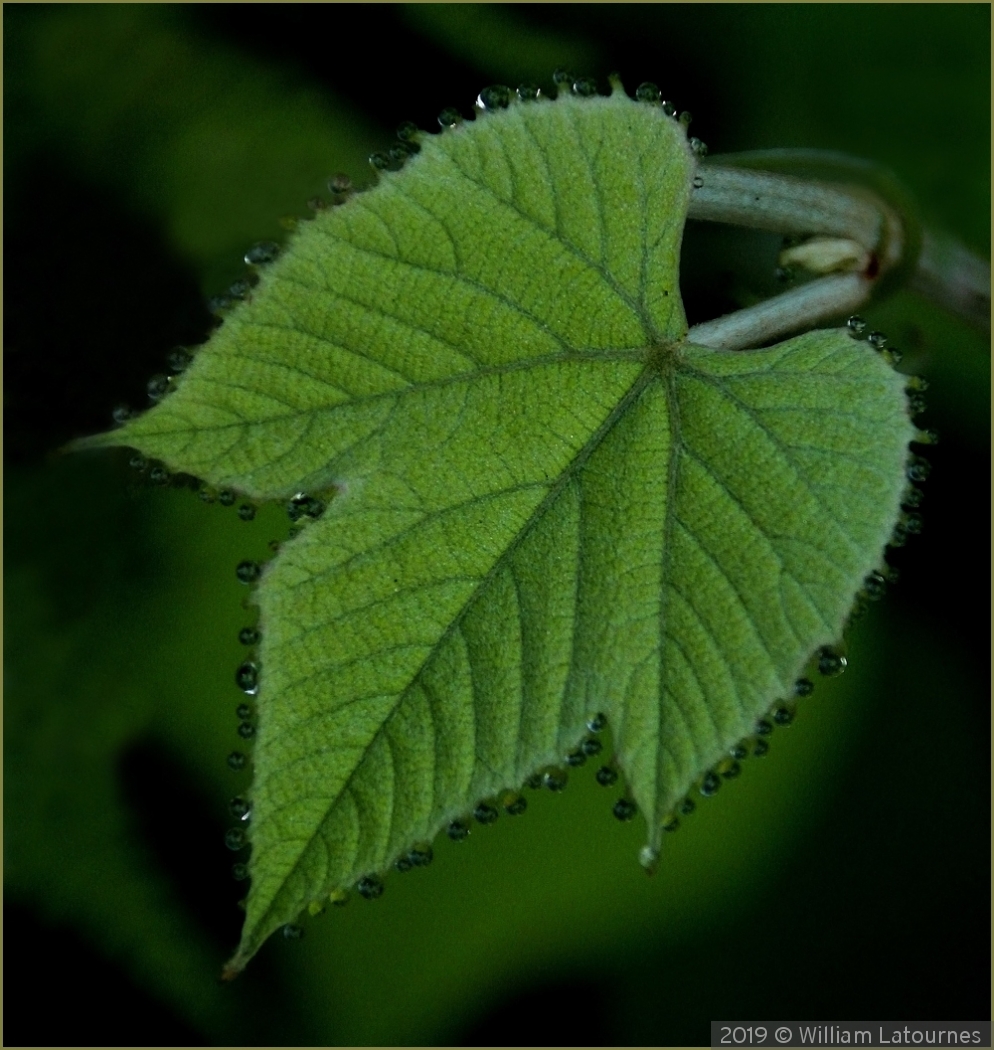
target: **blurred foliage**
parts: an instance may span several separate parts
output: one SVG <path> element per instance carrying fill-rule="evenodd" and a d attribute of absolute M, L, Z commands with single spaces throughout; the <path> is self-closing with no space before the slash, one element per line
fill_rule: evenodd
<path fill-rule="evenodd" d="M 620 69 L 630 90 L 647 78 L 695 115 L 694 129 L 715 152 L 776 146 L 834 148 L 888 164 L 918 197 L 923 213 L 986 254 L 990 247 L 990 7 L 981 5 L 565 5 L 395 8 L 386 5 L 5 6 L 5 707 L 7 1043 L 230 1043 L 697 1044 L 718 1015 L 984 1017 L 989 1003 L 989 697 L 987 617 L 975 615 L 974 577 L 986 574 L 989 455 L 989 342 L 903 291 L 868 315 L 931 381 L 925 424 L 941 431 L 925 506 L 926 534 L 892 556 L 903 580 L 852 634 L 848 675 L 818 687 L 792 729 L 774 734 L 772 751 L 684 823 L 652 881 L 636 865 L 640 828 L 616 824 L 588 769 L 576 771 L 563 797 L 533 796 L 526 817 L 476 830 L 467 843 L 438 842 L 432 868 L 388 879 L 386 896 L 308 921 L 302 943 L 271 943 L 232 987 L 215 984 L 218 967 L 236 940 L 240 914 L 223 842 L 226 800 L 248 776 L 230 774 L 223 757 L 235 746 L 237 628 L 251 621 L 233 567 L 286 532 L 280 512 L 268 507 L 250 524 L 177 488 L 157 489 L 129 475 L 126 456 L 52 457 L 68 438 L 106 427 L 113 404 L 139 398 L 173 344 L 204 339 L 210 323 L 202 302 L 239 275 L 239 257 L 252 242 L 269 238 L 339 169 L 367 184 L 364 157 L 404 118 L 428 127 L 446 104 L 467 110 L 485 82 L 549 77 L 543 67 L 586 62 L 592 75 Z M 28 1015 L 29 989 L 57 969 L 68 985 L 60 1010 Z M 702 311 L 724 308 L 708 285 L 690 290 Z M 527 1033 L 514 1020 L 523 1003 L 537 1008 Z"/>

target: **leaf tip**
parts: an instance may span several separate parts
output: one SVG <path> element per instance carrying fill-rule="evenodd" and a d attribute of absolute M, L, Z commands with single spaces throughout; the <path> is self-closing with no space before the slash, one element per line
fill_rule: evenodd
<path fill-rule="evenodd" d="M 120 430 L 104 432 L 74 439 L 64 445 L 57 451 L 61 454 L 68 454 L 124 445 L 126 443 L 120 439 Z"/>
<path fill-rule="evenodd" d="M 660 854 L 660 849 L 654 844 L 648 844 L 641 848 L 639 855 L 639 862 L 642 867 L 649 876 L 655 875 L 658 869 Z"/>

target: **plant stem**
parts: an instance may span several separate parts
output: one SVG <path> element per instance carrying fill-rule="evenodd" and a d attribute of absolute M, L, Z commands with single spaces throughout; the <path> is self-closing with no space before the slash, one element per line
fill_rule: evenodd
<path fill-rule="evenodd" d="M 688 334 L 688 341 L 694 344 L 721 350 L 740 350 L 757 346 L 831 317 L 841 316 L 852 312 L 868 300 L 873 282 L 859 274 L 832 274 L 819 278 L 752 306 L 692 327 Z"/>
<path fill-rule="evenodd" d="M 880 242 L 886 207 L 875 195 L 858 187 L 839 187 L 780 174 L 739 168 L 708 165 L 698 168 L 688 214 L 690 218 L 721 222 L 788 234 L 820 234 L 851 238 L 870 251 L 875 250 Z"/>
<path fill-rule="evenodd" d="M 689 218 L 726 223 L 786 234 L 850 239 L 865 248 L 871 263 L 862 282 L 813 282 L 759 305 L 696 327 L 707 340 L 718 339 L 723 348 L 745 348 L 744 333 L 755 331 L 762 340 L 848 310 L 867 301 L 869 285 L 904 262 L 907 269 L 903 278 L 910 288 L 990 335 L 991 265 L 949 235 L 932 230 L 915 231 L 905 231 L 897 211 L 871 185 L 827 182 L 734 165 L 735 154 L 728 156 L 725 164 L 709 162 L 698 167 L 688 211 Z M 835 165 L 841 177 L 874 167 L 856 159 L 811 151 L 771 151 L 770 166 L 793 160 Z M 763 154 L 743 154 L 739 160 L 762 163 Z M 791 325 L 788 310 L 800 310 Z M 917 250 L 917 259 L 903 258 Z"/>
<path fill-rule="evenodd" d="M 991 325 L 991 275 L 990 264 L 973 253 L 953 237 L 931 230 L 924 230 L 922 240 L 922 246 L 916 270 L 909 283 L 910 287 L 990 335 Z"/>

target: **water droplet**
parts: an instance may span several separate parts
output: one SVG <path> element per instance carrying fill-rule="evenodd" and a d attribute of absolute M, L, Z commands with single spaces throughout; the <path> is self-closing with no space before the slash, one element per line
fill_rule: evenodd
<path fill-rule="evenodd" d="M 287 513 L 291 521 L 296 522 L 305 516 L 315 519 L 320 517 L 324 513 L 325 507 L 324 502 L 305 493 L 298 493 L 289 500 L 286 507 Z"/>
<path fill-rule="evenodd" d="M 450 128 L 462 123 L 463 119 L 457 108 L 447 107 L 438 115 L 438 122 L 442 128 Z"/>
<path fill-rule="evenodd" d="M 241 827 L 229 828 L 225 835 L 225 844 L 229 850 L 237 851 L 243 848 L 246 844 L 246 839 L 244 830 Z"/>
<path fill-rule="evenodd" d="M 242 720 L 247 720 L 251 718 L 252 710 L 251 706 L 246 703 L 241 703 L 236 709 L 236 716 Z"/>
<path fill-rule="evenodd" d="M 236 496 L 232 491 L 225 489 L 218 492 L 218 502 L 223 506 L 228 507 L 233 505 L 236 501 Z"/>
<path fill-rule="evenodd" d="M 867 337 L 868 343 L 876 350 L 883 350 L 887 343 L 887 338 L 881 331 L 871 331 Z"/>
<path fill-rule="evenodd" d="M 247 560 L 240 562 L 236 569 L 236 575 L 239 581 L 246 584 L 252 583 L 259 579 L 261 572 L 261 568 L 258 563 Z"/>
<path fill-rule="evenodd" d="M 907 534 L 912 535 L 920 535 L 923 529 L 923 520 L 920 514 L 914 513 L 909 513 L 904 516 L 902 523 Z"/>
<path fill-rule="evenodd" d="M 685 131 L 688 129 L 692 121 L 692 116 L 689 111 L 682 111 L 679 115 L 678 119 L 680 124 L 682 125 Z"/>
<path fill-rule="evenodd" d="M 359 879 L 355 887 L 357 892 L 366 899 L 370 900 L 378 898 L 383 895 L 384 887 L 382 881 L 375 875 L 366 875 Z"/>
<path fill-rule="evenodd" d="M 239 642 L 243 645 L 250 646 L 257 644 L 261 638 L 261 634 L 256 628 L 250 627 L 245 627 L 240 630 L 238 637 Z"/>
<path fill-rule="evenodd" d="M 582 750 L 575 750 L 568 753 L 565 757 L 565 763 L 571 767 L 577 767 L 582 766 L 585 762 L 587 757 Z"/>
<path fill-rule="evenodd" d="M 433 851 L 431 846 L 427 844 L 422 844 L 411 849 L 406 856 L 414 867 L 425 867 L 431 864 L 433 857 Z"/>
<path fill-rule="evenodd" d="M 724 760 L 716 769 L 722 777 L 727 780 L 737 778 L 741 773 L 741 767 L 738 761 L 732 760 Z"/>
<path fill-rule="evenodd" d="M 658 868 L 659 859 L 660 855 L 658 850 L 650 846 L 646 845 L 640 850 L 639 857 L 639 863 L 645 869 L 646 873 L 650 875 L 654 874 Z"/>
<path fill-rule="evenodd" d="M 449 825 L 446 831 L 449 838 L 454 841 L 463 841 L 468 837 L 470 830 L 467 824 L 461 820 L 454 820 Z"/>
<path fill-rule="evenodd" d="M 317 901 L 313 901 L 308 904 L 308 912 L 311 917 L 318 917 L 324 914 L 326 910 L 326 906 L 324 902 Z"/>
<path fill-rule="evenodd" d="M 912 456 L 909 461 L 906 470 L 906 475 L 910 481 L 918 483 L 924 482 L 928 477 L 931 471 L 931 465 L 926 459 L 916 456 Z"/>
<path fill-rule="evenodd" d="M 207 304 L 208 311 L 218 317 L 230 310 L 234 303 L 227 295 L 217 295 L 208 299 Z"/>
<path fill-rule="evenodd" d="M 709 771 L 702 779 L 699 788 L 700 794 L 706 797 L 710 797 L 716 794 L 721 785 L 721 781 L 718 775 L 714 771 Z"/>
<path fill-rule="evenodd" d="M 636 814 L 637 808 L 634 802 L 625 798 L 620 798 L 615 803 L 612 809 L 613 815 L 620 821 L 630 821 Z"/>
<path fill-rule="evenodd" d="M 325 201 L 319 196 L 315 196 L 308 199 L 306 203 L 308 208 L 316 213 L 320 212 L 325 210 L 327 206 Z"/>
<path fill-rule="evenodd" d="M 330 193 L 337 197 L 343 196 L 351 192 L 352 188 L 352 182 L 348 175 L 342 174 L 335 174 L 328 179 L 327 183 L 327 187 Z"/>
<path fill-rule="evenodd" d="M 240 519 L 247 522 L 253 520 L 256 515 L 256 508 L 249 504 L 242 504 L 238 509 L 238 515 Z"/>
<path fill-rule="evenodd" d="M 559 68 L 552 73 L 552 78 L 557 90 L 557 97 L 570 93 L 572 84 L 574 77 L 567 69 Z"/>
<path fill-rule="evenodd" d="M 404 856 L 405 857 L 400 857 L 395 860 L 394 865 L 395 870 L 402 873 L 409 871 L 413 865 L 408 857 Z"/>
<path fill-rule="evenodd" d="M 343 889 L 338 889 L 330 892 L 329 899 L 332 905 L 338 907 L 344 907 L 350 901 L 350 895 L 348 891 Z"/>
<path fill-rule="evenodd" d="M 920 506 L 923 500 L 924 494 L 921 490 L 913 486 L 909 486 L 906 490 L 902 498 L 902 505 L 909 508 L 916 508 Z"/>
<path fill-rule="evenodd" d="M 563 791 L 567 785 L 568 781 L 568 775 L 566 771 L 562 769 L 554 768 L 544 772 L 542 780 L 545 787 L 549 790 L 555 792 Z"/>
<path fill-rule="evenodd" d="M 182 372 L 188 367 L 192 360 L 192 356 L 186 348 L 178 346 L 171 350 L 167 357 L 167 364 L 171 373 L 178 373 Z"/>
<path fill-rule="evenodd" d="M 228 295 L 234 299 L 243 300 L 248 296 L 251 291 L 253 286 L 251 282 L 245 278 L 241 278 L 233 283 L 228 290 Z"/>
<path fill-rule="evenodd" d="M 740 742 L 729 749 L 729 754 L 731 758 L 738 760 L 744 759 L 748 757 L 748 750 L 744 743 Z"/>
<path fill-rule="evenodd" d="M 886 589 L 886 580 L 880 572 L 873 571 L 863 580 L 863 590 L 867 599 L 871 601 L 875 601 L 880 600 L 884 596 Z"/>
<path fill-rule="evenodd" d="M 477 822 L 483 825 L 489 825 L 495 823 L 499 816 L 498 810 L 493 806 L 487 803 L 480 803 L 474 808 L 473 815 Z"/>
<path fill-rule="evenodd" d="M 796 697 L 806 697 L 812 694 L 814 690 L 814 685 L 809 679 L 801 678 L 795 682 L 793 692 Z"/>
<path fill-rule="evenodd" d="M 248 801 L 239 795 L 231 799 L 229 803 L 229 811 L 233 817 L 240 820 L 244 820 L 250 813 L 251 807 Z"/>
<path fill-rule="evenodd" d="M 754 728 L 754 732 L 758 735 L 765 736 L 772 734 L 773 730 L 773 726 L 767 719 L 762 719 L 757 721 Z"/>
<path fill-rule="evenodd" d="M 668 832 L 672 832 L 678 829 L 680 825 L 680 820 L 676 813 L 668 813 L 663 819 L 661 825 L 662 830 Z"/>
<path fill-rule="evenodd" d="M 600 753 L 603 749 L 603 745 L 600 740 L 593 738 L 587 738 L 581 743 L 580 748 L 584 755 L 591 757 Z"/>
<path fill-rule="evenodd" d="M 692 182 L 693 188 L 698 189 L 702 188 L 704 185 L 704 178 L 698 175 L 694 177 Z"/>
<path fill-rule="evenodd" d="M 254 726 L 249 722 L 243 722 L 238 726 L 237 731 L 239 736 L 244 739 L 250 739 L 255 736 L 256 730 Z"/>
<path fill-rule="evenodd" d="M 855 338 L 859 339 L 863 338 L 867 328 L 867 323 L 860 315 L 851 315 L 847 321 L 847 326 L 851 335 Z"/>
<path fill-rule="evenodd" d="M 419 147 L 412 144 L 405 143 L 398 146 L 391 147 L 387 154 L 390 160 L 391 170 L 396 171 L 400 170 L 410 157 L 419 151 Z"/>
<path fill-rule="evenodd" d="M 708 151 L 708 147 L 703 141 L 696 137 L 690 137 L 688 141 L 689 147 L 694 154 L 699 157 L 703 157 L 707 155 Z"/>
<path fill-rule="evenodd" d="M 243 769 L 246 764 L 246 757 L 242 752 L 234 751 L 227 756 L 227 763 L 231 769 L 237 771 Z"/>
<path fill-rule="evenodd" d="M 895 367 L 901 363 L 903 359 L 903 352 L 896 348 L 890 348 L 883 351 L 883 356 L 888 363 Z"/>
<path fill-rule="evenodd" d="M 612 786 L 618 779 L 618 773 L 613 769 L 607 766 L 602 766 L 595 775 L 598 784 L 605 787 Z"/>
<path fill-rule="evenodd" d="M 410 121 L 404 121 L 397 127 L 396 132 L 397 138 L 406 143 L 415 143 L 420 134 L 420 130 L 416 124 Z"/>
<path fill-rule="evenodd" d="M 517 89 L 517 94 L 519 101 L 526 102 L 536 101 L 539 97 L 541 92 L 538 86 L 531 83 L 523 83 Z"/>
<path fill-rule="evenodd" d="M 927 445 L 936 445 L 939 441 L 939 435 L 933 428 L 926 430 L 917 430 L 912 440 L 913 443 Z"/>
<path fill-rule="evenodd" d="M 911 392 L 925 392 L 929 387 L 928 381 L 922 376 L 913 375 L 907 377 L 906 386 L 906 391 Z"/>
<path fill-rule="evenodd" d="M 492 85 L 481 90 L 476 101 L 476 105 L 483 110 L 492 111 L 507 108 L 510 103 L 512 96 L 511 90 L 503 85 Z"/>
<path fill-rule="evenodd" d="M 824 647 L 819 650 L 818 657 L 818 672 L 825 677 L 838 677 L 844 672 L 847 666 L 847 660 L 845 656 L 828 647 Z"/>
<path fill-rule="evenodd" d="M 291 940 L 298 940 L 303 938 L 304 934 L 304 930 L 298 925 L 288 923 L 281 927 L 281 932 L 284 939 Z"/>
<path fill-rule="evenodd" d="M 244 261 L 246 265 L 255 266 L 264 265 L 272 262 L 278 257 L 280 250 L 279 245 L 271 241 L 255 243 L 245 254 Z"/>
<path fill-rule="evenodd" d="M 581 77 L 574 80 L 572 87 L 573 93 L 581 97 L 592 97 L 597 95 L 597 85 L 595 79 L 588 77 Z"/>
<path fill-rule="evenodd" d="M 151 377 L 146 385 L 146 389 L 149 399 L 153 402 L 159 402 L 169 391 L 170 385 L 168 377 L 162 374 L 158 374 Z"/>
<path fill-rule="evenodd" d="M 778 726 L 785 727 L 791 725 L 794 719 L 794 712 L 788 707 L 780 706 L 773 713 L 773 720 Z"/>
<path fill-rule="evenodd" d="M 658 104 L 662 101 L 661 91 L 655 83 L 649 82 L 643 82 L 636 90 L 635 97 L 638 102 Z"/>
<path fill-rule="evenodd" d="M 198 495 L 202 502 L 209 504 L 216 501 L 216 493 L 209 487 L 205 486 L 199 490 Z"/>
<path fill-rule="evenodd" d="M 752 756 L 755 757 L 763 757 L 769 753 L 769 744 L 767 740 L 763 739 L 758 739 L 753 743 Z"/>
<path fill-rule="evenodd" d="M 234 880 L 239 881 L 245 881 L 249 876 L 249 871 L 248 866 L 244 863 L 234 863 L 231 870 Z"/>
<path fill-rule="evenodd" d="M 258 668 L 256 664 L 246 661 L 237 668 L 235 676 L 236 685 L 244 692 L 249 694 L 253 694 L 257 691 L 258 685 Z"/>
<path fill-rule="evenodd" d="M 597 733 L 603 730 L 607 723 L 607 717 L 599 712 L 587 720 L 587 729 L 592 733 Z"/>
<path fill-rule="evenodd" d="M 112 416 L 113 422 L 117 425 L 123 425 L 132 418 L 132 412 L 129 406 L 122 404 L 115 407 L 112 412 Z"/>
<path fill-rule="evenodd" d="M 148 466 L 148 462 L 141 454 L 136 454 L 129 459 L 129 467 L 140 473 L 145 471 Z"/>
<path fill-rule="evenodd" d="M 505 811 L 508 815 L 514 816 L 521 815 L 527 808 L 527 799 L 523 796 L 514 792 L 508 792 L 502 798 L 502 804 Z"/>
<path fill-rule="evenodd" d="M 680 814 L 684 816 L 688 816 L 694 812 L 696 808 L 696 803 L 691 798 L 687 797 L 682 800 L 678 807 Z"/>
<path fill-rule="evenodd" d="M 926 411 L 927 406 L 924 397 L 920 394 L 916 393 L 908 396 L 907 402 L 909 415 L 913 417 L 921 414 Z"/>
<path fill-rule="evenodd" d="M 542 786 L 542 773 L 534 773 L 525 780 L 525 786 L 533 790 L 539 790 Z"/>
<path fill-rule="evenodd" d="M 671 118 L 675 118 L 677 113 L 677 107 L 671 101 L 663 100 L 661 104 L 665 115 Z"/>
<path fill-rule="evenodd" d="M 160 465 L 155 465 L 149 471 L 148 476 L 151 483 L 158 485 L 164 485 L 168 484 L 170 477 L 169 473 L 165 468 Z"/>

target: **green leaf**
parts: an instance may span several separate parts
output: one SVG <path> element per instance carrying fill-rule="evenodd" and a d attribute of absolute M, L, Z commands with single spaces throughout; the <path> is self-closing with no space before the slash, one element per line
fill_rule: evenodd
<path fill-rule="evenodd" d="M 648 826 L 643 862 L 651 867 L 672 808 L 792 689 L 815 649 L 837 640 L 864 576 L 877 567 L 898 515 L 911 428 L 901 378 L 878 353 L 839 330 L 813 332 L 761 351 L 720 352 L 690 344 L 677 285 L 679 251 L 695 164 L 682 127 L 657 105 L 633 102 L 617 88 L 612 96 L 511 104 L 421 142 L 404 169 L 310 223 L 198 356 L 176 391 L 146 415 L 85 445 L 130 444 L 173 467 L 266 500 L 306 493 L 328 506 L 264 571 L 257 593 L 262 631 L 252 828 L 252 884 L 241 946 L 228 971 L 241 969 L 269 934 L 308 904 L 379 871 L 484 800 L 498 801 L 576 747 L 592 714 L 607 714 L 617 764 Z"/>

